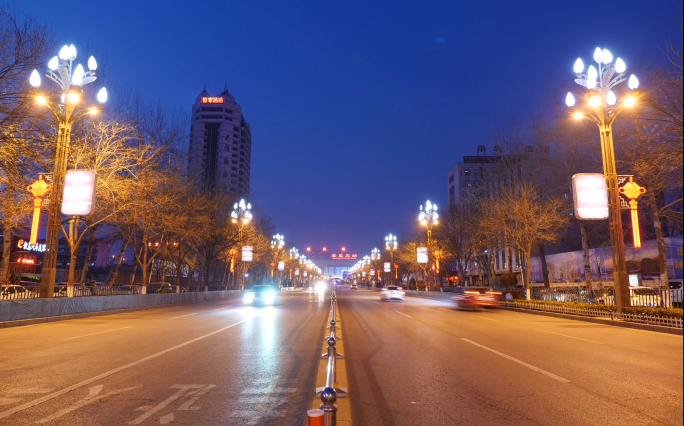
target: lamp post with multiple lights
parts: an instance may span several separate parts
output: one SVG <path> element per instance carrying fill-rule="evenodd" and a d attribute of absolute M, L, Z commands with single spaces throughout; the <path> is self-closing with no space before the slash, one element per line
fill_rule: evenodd
<path fill-rule="evenodd" d="M 382 260 L 381 259 L 381 251 L 377 248 L 373 248 L 371 251 L 371 259 L 373 262 L 373 266 L 375 267 L 376 281 L 377 284 L 380 280 L 380 276 L 381 272 L 377 265 L 376 261 Z"/>
<path fill-rule="evenodd" d="M 278 234 L 273 235 L 271 242 L 271 247 L 274 251 L 274 260 L 272 266 L 271 276 L 273 280 L 275 279 L 274 274 L 275 269 L 280 261 L 280 255 L 282 250 L 284 246 L 284 236 L 278 233 Z M 280 280 L 282 280 L 282 271 L 280 271 Z"/>
<path fill-rule="evenodd" d="M 426 227 L 427 231 L 427 239 L 428 259 L 429 261 L 430 245 L 432 238 L 432 229 L 434 225 L 438 224 L 439 215 L 437 212 L 438 209 L 436 204 L 433 204 L 428 200 L 425 205 L 425 210 L 421 204 L 420 209 L 419 217 L 418 217 L 420 224 Z"/>
<path fill-rule="evenodd" d="M 393 268 L 396 270 L 394 267 L 393 255 L 395 250 L 397 249 L 398 245 L 396 236 L 390 233 L 389 235 L 385 237 L 386 247 L 386 251 L 387 249 L 390 253 L 390 263 L 391 269 Z M 393 284 L 396 284 L 395 280 L 397 279 L 396 274 L 393 279 Z"/>
<path fill-rule="evenodd" d="M 593 58 L 598 67 L 590 66 L 584 75 L 584 62 L 578 58 L 574 66 L 576 77 L 575 82 L 586 90 L 581 98 L 581 104 L 576 105 L 575 96 L 569 92 L 566 97 L 566 104 L 570 109 L 570 115 L 577 119 L 585 119 L 592 122 L 599 127 L 604 176 L 607 184 L 609 207 L 609 222 L 614 270 L 614 286 L 618 311 L 631 305 L 630 301 L 620 203 L 612 127 L 613 122 L 624 109 L 635 105 L 639 96 L 638 88 L 639 82 L 636 76 L 632 74 L 627 78 L 625 62 L 619 57 L 613 62 L 612 54 L 606 49 L 596 47 Z M 619 98 L 612 90 L 625 81 L 631 91 Z"/>
<path fill-rule="evenodd" d="M 243 231 L 243 227 L 247 225 L 252 221 L 253 217 L 251 210 L 251 203 L 246 202 L 242 198 L 240 201 L 234 204 L 231 214 L 231 222 L 238 226 L 238 244 L 242 244 Z M 242 287 L 244 287 L 246 268 L 243 261 L 241 276 L 242 274 Z M 236 285 L 235 276 L 233 280 Z"/>
<path fill-rule="evenodd" d="M 28 81 L 35 91 L 35 99 L 38 104 L 46 106 L 54 115 L 58 123 L 58 134 L 52 186 L 48 210 L 49 214 L 46 239 L 46 249 L 41 279 L 40 296 L 50 298 L 54 296 L 54 287 L 56 276 L 56 268 L 59 237 L 61 226 L 61 211 L 65 177 L 67 168 L 71 129 L 76 120 L 90 114 L 95 114 L 101 111 L 101 107 L 94 104 L 85 104 L 84 86 L 95 81 L 97 77 L 97 63 L 94 57 L 90 57 L 87 62 L 88 72 L 80 63 L 73 67 L 73 62 L 78 54 L 74 45 L 65 46 L 60 49 L 58 56 L 53 57 L 48 63 L 48 71 L 44 76 L 59 86 L 62 95 L 57 99 L 52 99 L 48 94 L 37 91 L 42 82 L 40 74 L 37 70 L 33 70 Z M 106 102 L 108 96 L 106 88 L 102 87 L 95 96 L 100 105 Z"/>

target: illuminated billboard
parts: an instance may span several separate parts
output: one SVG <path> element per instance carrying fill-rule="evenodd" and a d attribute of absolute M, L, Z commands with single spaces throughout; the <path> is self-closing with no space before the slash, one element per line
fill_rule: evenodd
<path fill-rule="evenodd" d="M 97 175 L 94 171 L 78 170 L 72 170 L 67 172 L 65 179 L 61 212 L 65 215 L 74 216 L 86 216 L 92 213 L 95 200 L 95 192 L 97 179 Z"/>
<path fill-rule="evenodd" d="M 606 180 L 602 174 L 590 173 L 581 173 L 573 176 L 572 181 L 574 205 L 574 213 L 577 219 L 584 220 L 603 220 L 609 217 L 608 193 Z"/>

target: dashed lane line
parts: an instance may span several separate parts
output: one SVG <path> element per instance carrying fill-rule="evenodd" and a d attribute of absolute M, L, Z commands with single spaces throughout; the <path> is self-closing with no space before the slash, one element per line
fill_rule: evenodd
<path fill-rule="evenodd" d="M 547 376 L 564 383 L 570 383 L 570 381 L 562 377 L 556 375 L 540 368 L 534 366 L 518 359 L 495 350 L 486 346 L 480 344 L 465 338 L 460 338 L 463 340 L 473 345 L 498 355 L 509 360 L 517 363 Z"/>
<path fill-rule="evenodd" d="M 411 316 L 396 310 L 393 310 L 396 312 L 407 317 L 412 318 L 414 317 Z"/>
<path fill-rule="evenodd" d="M 85 337 L 102 334 L 116 331 L 131 328 L 134 326 L 126 326 L 128 327 L 124 327 L 98 332 L 92 333 L 84 335 L 76 336 L 64 339 L 62 341 L 66 341 Z"/>
<path fill-rule="evenodd" d="M 602 343 L 586 339 L 584 339 L 576 337 L 563 334 L 552 332 L 539 329 L 534 329 L 537 331 L 550 334 L 564 337 L 576 340 L 597 344 L 602 344 Z"/>
<path fill-rule="evenodd" d="M 170 318 L 167 319 L 171 320 L 176 319 L 178 318 L 181 318 L 189 316 L 197 315 L 197 313 L 190 313 L 192 314 L 188 314 L 174 317 Z"/>
<path fill-rule="evenodd" d="M 472 316 L 476 318 L 477 318 L 490 321 L 496 322 L 500 322 L 501 321 L 497 320 L 480 316 L 476 315 L 470 315 Z"/>

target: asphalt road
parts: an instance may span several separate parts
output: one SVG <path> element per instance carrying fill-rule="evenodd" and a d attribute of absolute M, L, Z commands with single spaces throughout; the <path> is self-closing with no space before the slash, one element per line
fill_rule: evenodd
<path fill-rule="evenodd" d="M 406 425 L 625 425 L 682 424 L 683 396 L 683 337 L 501 310 L 474 312 L 454 311 L 444 302 L 413 298 L 400 302 L 381 302 L 377 293 L 361 290 L 357 292 L 340 292 L 339 302 L 345 343 L 352 415 L 355 426 Z"/>
<path fill-rule="evenodd" d="M 329 301 L 301 291 L 283 294 L 276 307 L 244 307 L 241 300 L 208 302 L 123 314 L 5 329 L 0 330 L 0 425 L 149 425 L 153 424 L 220 425 L 301 425 L 312 399 Z"/>

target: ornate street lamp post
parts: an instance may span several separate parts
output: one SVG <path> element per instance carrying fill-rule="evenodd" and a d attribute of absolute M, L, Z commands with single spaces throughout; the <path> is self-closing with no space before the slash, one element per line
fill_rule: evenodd
<path fill-rule="evenodd" d="M 391 268 L 394 268 L 393 254 L 396 249 L 397 249 L 398 245 L 396 236 L 390 233 L 389 235 L 385 237 L 386 246 L 386 250 L 390 251 L 390 264 Z M 393 279 L 393 284 L 396 284 L 395 280 L 398 278 L 395 275 Z"/>
<path fill-rule="evenodd" d="M 275 268 L 278 264 L 280 260 L 280 254 L 282 249 L 284 245 L 284 236 L 280 234 L 275 234 L 272 238 L 271 243 L 271 247 L 274 251 L 274 259 L 272 267 L 271 276 L 274 280 L 274 274 Z M 282 271 L 279 275 L 282 281 Z"/>
<path fill-rule="evenodd" d="M 430 245 L 432 238 L 432 227 L 438 223 L 439 216 L 437 212 L 437 205 L 432 203 L 428 200 L 425 206 L 425 210 L 423 210 L 423 205 L 420 206 L 419 221 L 422 225 L 426 227 L 427 231 L 427 239 L 428 257 L 430 252 Z M 429 281 L 427 275 L 425 278 Z"/>
<path fill-rule="evenodd" d="M 231 222 L 238 226 L 238 244 L 242 244 L 243 231 L 243 227 L 249 224 L 253 217 L 251 210 L 251 203 L 247 203 L 243 198 L 240 201 L 234 204 L 231 214 Z M 246 268 L 241 266 L 242 272 L 241 271 L 242 279 L 242 287 L 244 287 Z M 235 273 L 232 280 L 236 285 Z"/>
<path fill-rule="evenodd" d="M 575 96 L 569 92 L 566 97 L 566 103 L 570 110 L 570 115 L 577 119 L 586 119 L 596 124 L 599 128 L 604 175 L 607 184 L 609 203 L 609 222 L 614 270 L 614 289 L 618 311 L 630 306 L 628 275 L 626 266 L 624 238 L 622 224 L 613 138 L 612 125 L 619 114 L 626 108 L 634 106 L 639 96 L 637 89 L 639 85 L 637 77 L 633 74 L 627 79 L 626 66 L 623 60 L 618 58 L 613 62 L 612 54 L 606 49 L 597 48 L 594 53 L 594 59 L 597 63 L 597 68 L 592 64 L 584 75 L 584 62 L 578 58 L 573 68 L 576 75 L 575 82 L 586 89 L 581 104 L 576 106 Z M 626 81 L 631 92 L 619 98 L 613 91 L 614 87 Z"/>
<path fill-rule="evenodd" d="M 58 136 L 50 201 L 46 240 L 46 249 L 41 279 L 40 296 L 50 298 L 54 296 L 54 286 L 56 278 L 56 268 L 61 220 L 61 213 L 64 182 L 67 168 L 71 129 L 76 120 L 89 114 L 96 114 L 101 111 L 101 106 L 94 104 L 85 104 L 83 87 L 97 79 L 96 75 L 97 63 L 94 57 L 90 57 L 87 62 L 88 72 L 80 63 L 73 68 L 73 62 L 77 55 L 75 45 L 64 46 L 61 49 L 58 55 L 50 59 L 45 77 L 58 85 L 61 91 L 59 99 L 53 99 L 47 94 L 36 91 L 35 99 L 38 104 L 46 106 L 54 115 L 58 122 Z M 30 85 L 37 89 L 41 86 L 41 76 L 37 70 L 33 70 L 29 78 Z M 95 97 L 101 105 L 106 102 L 108 96 L 106 88 L 102 87 Z"/>
<path fill-rule="evenodd" d="M 377 261 L 381 260 L 381 253 L 379 249 L 377 248 L 373 248 L 371 252 L 371 259 L 375 268 L 376 278 L 376 286 L 379 281 L 381 272 L 377 266 L 376 260 Z"/>

